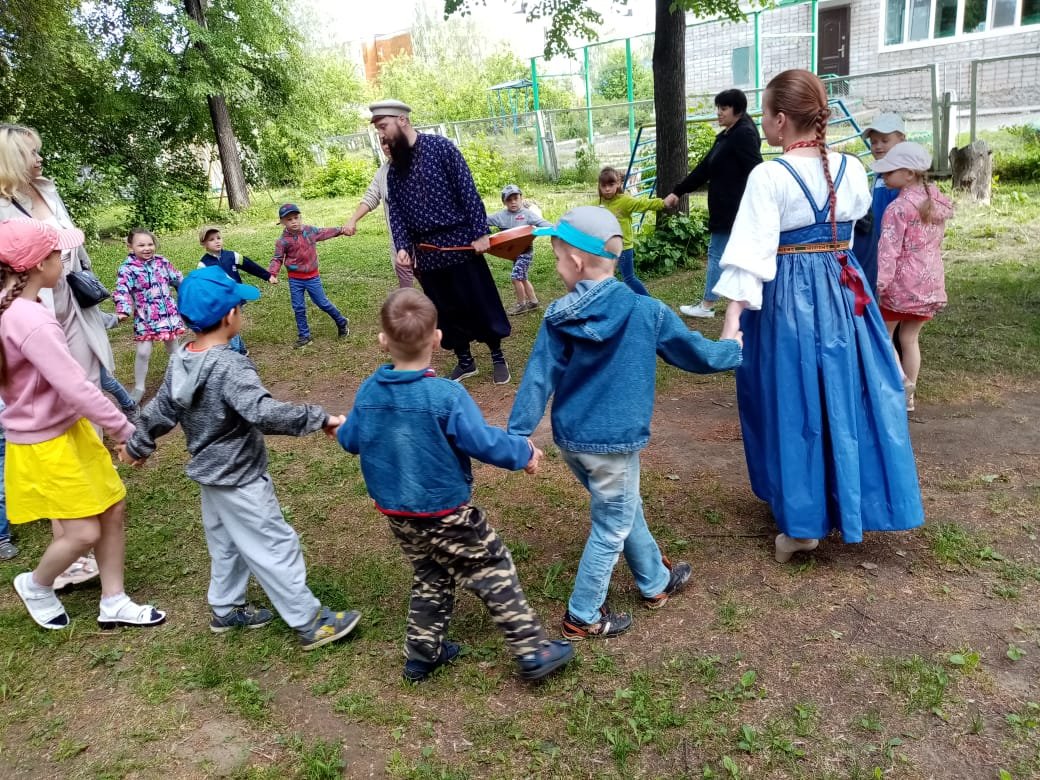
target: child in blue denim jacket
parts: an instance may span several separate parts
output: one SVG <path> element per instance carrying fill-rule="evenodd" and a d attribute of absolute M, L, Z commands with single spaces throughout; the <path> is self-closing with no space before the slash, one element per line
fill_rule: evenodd
<path fill-rule="evenodd" d="M 514 436 L 486 424 L 476 404 L 459 383 L 438 376 L 429 368 L 433 351 L 441 340 L 436 307 L 424 294 L 410 287 L 393 290 L 381 309 L 380 345 L 390 353 L 393 363 L 379 368 L 358 390 L 351 413 L 336 435 L 345 450 L 360 455 L 361 471 L 377 509 L 385 515 L 414 571 L 406 634 L 404 679 L 419 683 L 460 654 L 459 645 L 445 639 L 454 604 L 454 588 L 460 584 L 482 599 L 514 656 L 522 679 L 542 679 L 572 660 L 574 653 L 568 643 L 547 641 L 541 622 L 526 600 L 508 548 L 490 526 L 482 509 L 469 504 L 472 488 L 471 457 L 504 468 L 535 473 L 542 454 L 526 437 Z"/>
<path fill-rule="evenodd" d="M 631 628 L 631 614 L 611 612 L 605 602 L 612 572 L 622 551 L 648 608 L 658 609 L 687 584 L 693 570 L 688 562 L 671 563 L 660 550 L 647 525 L 640 490 L 640 450 L 648 444 L 654 400 L 657 357 L 688 372 L 707 373 L 735 368 L 742 361 L 740 340 L 713 342 L 688 329 L 668 307 L 652 297 L 639 295 L 614 278 L 615 265 L 622 249 L 622 230 L 616 218 L 606 209 L 586 205 L 567 212 L 556 227 L 536 228 L 535 235 L 551 235 L 558 272 L 570 292 L 548 306 L 518 390 L 508 426 L 509 433 L 529 436 L 540 422 L 550 397 L 554 397 L 551 416 L 554 440 L 570 469 L 591 494 L 591 528 L 562 624 L 562 635 L 571 641 L 616 636 Z"/>

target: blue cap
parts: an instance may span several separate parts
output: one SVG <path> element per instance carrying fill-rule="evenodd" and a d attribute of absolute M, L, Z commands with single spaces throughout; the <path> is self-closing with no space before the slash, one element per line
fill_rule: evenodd
<path fill-rule="evenodd" d="M 237 283 L 218 266 L 209 266 L 190 272 L 180 285 L 178 292 L 178 309 L 194 330 L 202 330 L 214 326 L 235 307 L 247 301 L 260 299 L 260 291 L 253 286 Z"/>
<path fill-rule="evenodd" d="M 606 249 L 605 244 L 614 237 L 622 237 L 622 230 L 616 217 L 606 208 L 598 206 L 582 206 L 569 210 L 555 226 L 535 228 L 533 232 L 535 236 L 547 235 L 557 237 L 580 250 L 594 255 L 618 261 L 618 255 Z"/>
<path fill-rule="evenodd" d="M 293 213 L 300 213 L 300 209 L 295 203 L 285 203 L 279 208 L 278 213 L 279 220 Z"/>

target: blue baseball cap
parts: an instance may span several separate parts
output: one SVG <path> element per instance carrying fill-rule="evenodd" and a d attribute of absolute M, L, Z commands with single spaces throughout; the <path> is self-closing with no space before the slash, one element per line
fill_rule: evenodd
<path fill-rule="evenodd" d="M 581 206 L 567 211 L 555 226 L 534 228 L 534 236 L 554 236 L 582 251 L 601 257 L 617 261 L 618 255 L 606 249 L 605 244 L 614 237 L 622 237 L 621 227 L 617 219 L 608 209 L 598 206 Z"/>
<path fill-rule="evenodd" d="M 218 266 L 208 266 L 189 273 L 181 283 L 178 292 L 178 309 L 185 319 L 189 321 L 193 330 L 202 330 L 214 326 L 235 307 L 247 301 L 260 299 L 260 291 L 253 286 L 237 283 Z"/>
<path fill-rule="evenodd" d="M 300 213 L 300 209 L 295 203 L 285 203 L 279 208 L 278 213 L 279 220 L 280 220 L 293 213 Z"/>

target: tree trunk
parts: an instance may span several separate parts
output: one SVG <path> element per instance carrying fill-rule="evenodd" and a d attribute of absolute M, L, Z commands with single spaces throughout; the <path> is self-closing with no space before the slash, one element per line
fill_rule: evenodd
<path fill-rule="evenodd" d="M 972 200 L 986 204 L 990 203 L 992 175 L 992 153 L 985 141 L 977 140 L 968 146 L 952 149 L 949 154 L 952 171 L 952 180 L 954 189 L 969 190 Z"/>
<path fill-rule="evenodd" d="M 654 88 L 656 131 L 656 188 L 659 198 L 667 195 L 687 175 L 688 165 L 686 115 L 685 54 L 685 13 L 682 9 L 670 11 L 672 0 L 656 0 L 656 28 L 652 61 Z"/>
<path fill-rule="evenodd" d="M 229 206 L 232 210 L 241 211 L 249 206 L 249 198 L 244 175 L 242 169 L 237 140 L 230 118 L 224 95 L 207 95 L 207 101 L 216 140 Z M 204 0 L 184 0 L 185 12 L 200 26 L 206 28 L 204 8 Z M 203 48 L 202 44 L 197 43 L 193 45 Z"/>
<path fill-rule="evenodd" d="M 239 212 L 249 207 L 249 196 L 241 164 L 236 137 L 231 123 L 224 95 L 209 95 L 207 98 L 211 119 L 213 125 L 230 208 Z"/>

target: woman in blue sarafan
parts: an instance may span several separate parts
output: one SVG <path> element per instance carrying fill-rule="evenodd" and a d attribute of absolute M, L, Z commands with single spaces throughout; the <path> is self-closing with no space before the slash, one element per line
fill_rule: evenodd
<path fill-rule="evenodd" d="M 743 330 L 743 363 L 736 373 L 738 403 L 750 481 L 754 493 L 769 504 L 781 533 L 775 538 L 776 560 L 786 562 L 795 552 L 812 550 L 835 528 L 848 544 L 862 541 L 864 531 L 901 531 L 922 525 L 924 514 L 907 421 L 902 380 L 879 308 L 866 289 L 860 267 L 849 249 L 853 221 L 864 214 L 872 202 L 865 171 L 856 158 L 827 151 L 825 140 L 829 111 L 823 83 L 809 71 L 790 69 L 771 80 L 764 94 L 762 128 L 768 142 L 785 150 L 781 158 L 761 164 L 750 175 L 729 242 L 720 263 L 723 273 L 713 292 L 730 299 L 721 339 Z"/>

